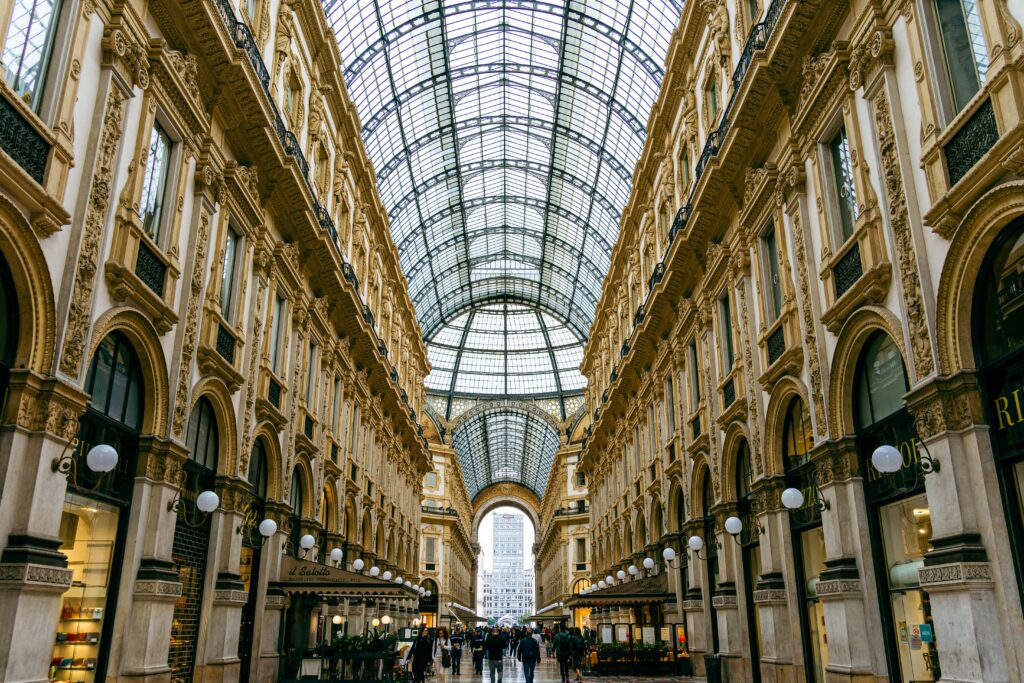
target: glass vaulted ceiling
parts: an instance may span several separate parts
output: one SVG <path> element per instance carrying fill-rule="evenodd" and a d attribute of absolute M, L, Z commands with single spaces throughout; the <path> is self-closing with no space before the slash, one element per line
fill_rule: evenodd
<path fill-rule="evenodd" d="M 429 390 L 454 396 L 540 396 L 581 393 L 584 382 L 577 369 L 630 190 L 632 172 L 644 145 L 646 122 L 662 81 L 664 55 L 682 8 L 682 0 L 325 0 L 324 10 L 337 35 L 347 86 L 359 113 L 365 145 L 376 170 L 378 185 L 435 371 L 427 380 Z M 503 431 L 512 440 L 516 430 Z"/>

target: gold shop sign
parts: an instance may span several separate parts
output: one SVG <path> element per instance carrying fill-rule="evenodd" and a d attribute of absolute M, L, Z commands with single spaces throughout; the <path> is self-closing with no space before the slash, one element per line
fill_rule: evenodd
<path fill-rule="evenodd" d="M 1022 408 L 1021 389 L 1016 389 L 1008 395 L 998 396 L 993 400 L 996 419 L 996 426 L 997 430 L 1002 430 L 1016 425 L 1024 421 L 1024 408 Z"/>

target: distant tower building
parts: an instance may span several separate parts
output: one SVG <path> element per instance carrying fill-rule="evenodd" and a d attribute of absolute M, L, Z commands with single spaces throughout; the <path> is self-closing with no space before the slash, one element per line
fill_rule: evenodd
<path fill-rule="evenodd" d="M 516 618 L 532 614 L 534 610 L 534 583 L 533 570 L 524 568 L 524 516 L 516 513 L 493 513 L 493 572 L 483 572 L 484 616 L 500 619 L 507 615 Z"/>

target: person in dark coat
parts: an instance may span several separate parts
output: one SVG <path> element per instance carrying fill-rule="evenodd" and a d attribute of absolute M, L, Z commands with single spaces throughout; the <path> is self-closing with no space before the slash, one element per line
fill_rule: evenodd
<path fill-rule="evenodd" d="M 487 655 L 490 678 L 490 683 L 501 683 L 502 679 L 503 659 L 507 645 L 507 639 L 501 635 L 499 629 L 494 627 L 483 645 Z"/>
<path fill-rule="evenodd" d="M 527 628 L 525 632 L 525 636 L 521 638 L 518 645 L 517 658 L 522 662 L 525 679 L 525 683 L 534 683 L 534 674 L 536 666 L 539 661 L 541 656 L 540 647 L 538 641 L 532 637 L 533 632 L 531 628 Z"/>
<path fill-rule="evenodd" d="M 404 661 L 411 662 L 414 683 L 424 683 L 425 679 L 425 672 L 432 659 L 433 644 L 428 635 L 427 627 L 420 628 L 419 634 L 413 642 L 405 656 Z"/>

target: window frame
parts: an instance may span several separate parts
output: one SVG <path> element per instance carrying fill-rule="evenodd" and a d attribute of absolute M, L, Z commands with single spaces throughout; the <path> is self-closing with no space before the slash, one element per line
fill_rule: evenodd
<path fill-rule="evenodd" d="M 240 288 L 241 269 L 239 265 L 239 258 L 245 256 L 245 232 L 235 228 L 233 220 L 229 219 L 225 224 L 224 235 L 221 242 L 222 246 L 220 289 L 218 300 L 221 318 L 229 322 L 235 322 L 239 302 L 238 297 Z M 228 273 L 228 243 L 233 238 L 233 252 L 231 256 L 230 273 Z M 225 303 L 225 287 L 228 291 L 228 299 Z"/>
<path fill-rule="evenodd" d="M 776 229 L 774 219 L 768 218 L 758 238 L 761 258 L 761 279 L 763 284 L 762 290 L 765 308 L 767 326 L 771 326 L 781 317 L 785 299 L 782 280 L 782 260 L 779 242 L 779 231 Z"/>
<path fill-rule="evenodd" d="M 949 65 L 949 51 L 945 34 L 939 17 L 938 0 L 919 0 L 919 9 L 924 19 L 921 23 L 925 49 L 929 56 L 928 63 L 931 80 L 935 90 L 936 104 L 943 127 L 953 121 L 960 112 L 970 107 L 970 103 L 985 89 L 990 62 L 982 68 L 975 58 L 975 50 L 970 50 L 978 87 L 961 105 L 958 101 L 954 80 Z M 978 13 L 982 40 L 985 46 L 985 53 L 988 55 L 990 41 L 986 33 L 984 21 L 980 17 L 981 8 L 976 3 L 975 8 Z M 969 41 L 970 32 L 966 14 L 962 14 Z M 961 0 L 957 0 L 962 13 L 964 8 Z"/>
<path fill-rule="evenodd" d="M 731 301 L 731 294 L 726 286 L 718 298 L 719 345 L 720 359 L 722 365 L 721 380 L 725 380 L 732 371 L 736 363 L 735 342 L 733 338 L 733 315 Z"/>
<path fill-rule="evenodd" d="M 819 145 L 824 177 L 823 192 L 828 196 L 822 199 L 827 207 L 829 230 L 835 252 L 856 237 L 859 216 L 857 180 L 853 162 L 854 147 L 848 123 L 840 110 L 834 122 L 825 129 L 830 132 L 822 136 Z M 853 194 L 853 202 L 849 216 L 850 227 L 849 234 L 846 234 L 844 215 L 842 205 L 850 203 L 842 201 L 840 180 L 836 173 L 836 163 L 833 144 L 841 135 L 845 138 L 850 177 L 849 181 Z"/>
<path fill-rule="evenodd" d="M 304 394 L 304 399 L 306 404 L 307 412 L 312 414 L 312 407 L 316 403 L 317 377 L 318 373 L 316 365 L 318 359 L 317 356 L 319 348 L 316 340 L 311 337 L 307 345 L 306 373 L 307 371 Z"/>
<path fill-rule="evenodd" d="M 58 85 L 65 81 L 65 73 L 71 57 L 71 42 L 75 13 L 80 5 L 73 0 L 55 0 L 55 9 L 53 13 L 53 20 L 47 31 L 45 56 L 41 61 L 40 76 L 36 90 L 26 103 L 23 93 L 15 88 L 5 72 L 4 79 L 9 87 L 26 106 L 49 126 L 52 125 L 61 89 Z M 14 0 L 4 19 L 2 42 L 0 46 L 0 62 L 10 41 L 15 8 L 18 0 Z"/>
<path fill-rule="evenodd" d="M 270 333 L 269 346 L 269 363 L 271 372 L 278 376 L 283 369 L 282 352 L 284 329 L 287 312 L 287 297 L 276 291 L 271 291 L 274 298 L 274 306 L 269 333 Z"/>
<path fill-rule="evenodd" d="M 170 189 L 177 181 L 176 162 L 180 146 L 180 140 L 173 128 L 167 125 L 166 120 L 158 111 L 150 126 L 150 142 L 144 144 L 144 168 L 142 174 L 142 184 L 139 196 L 139 209 L 143 210 L 147 187 L 146 182 L 151 160 L 152 138 L 154 134 L 162 133 L 167 142 L 166 162 L 158 193 L 156 218 L 150 229 L 147 225 L 145 212 L 139 214 L 142 232 L 153 244 L 163 249 L 168 238 L 166 229 L 168 222 L 169 207 L 173 207 L 173 201 L 167 202 Z"/>

